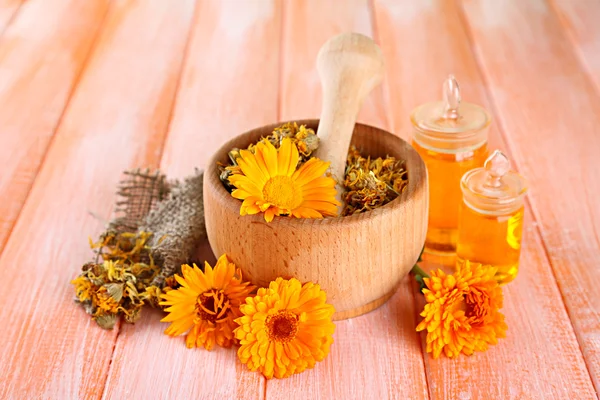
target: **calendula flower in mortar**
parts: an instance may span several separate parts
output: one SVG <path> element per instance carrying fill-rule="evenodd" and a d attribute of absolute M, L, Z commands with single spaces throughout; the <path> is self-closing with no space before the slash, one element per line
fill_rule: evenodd
<path fill-rule="evenodd" d="M 235 341 L 233 331 L 236 326 L 234 319 L 241 316 L 239 306 L 254 288 L 247 282 L 243 282 L 240 270 L 228 259 L 226 255 L 222 255 L 218 260 L 214 269 L 206 262 L 203 273 L 195 264 L 192 268 L 188 265 L 182 265 L 182 276 L 175 275 L 176 280 L 181 286 L 162 295 L 161 306 L 169 306 L 164 310 L 169 313 L 161 322 L 172 322 L 164 332 L 171 336 L 177 336 L 187 332 L 186 343 L 188 348 L 204 346 L 207 350 L 211 350 L 216 344 L 222 347 L 230 347 Z"/>
<path fill-rule="evenodd" d="M 503 294 L 495 278 L 496 268 L 473 263 L 466 262 L 464 266 L 453 275 L 447 275 L 441 270 L 433 271 L 431 277 L 422 278 L 426 287 L 423 291 L 427 303 L 423 311 L 420 315 L 424 317 L 417 327 L 417 331 L 427 330 L 426 347 L 427 352 L 432 352 L 435 359 L 443 352 L 449 357 L 456 357 L 461 353 L 470 355 L 477 351 L 486 351 L 489 345 L 497 344 L 497 339 L 505 337 L 507 326 L 504 320 L 504 315 L 498 311 L 503 305 Z"/>
<path fill-rule="evenodd" d="M 296 145 L 288 138 L 284 138 L 278 151 L 269 141 L 264 140 L 258 143 L 254 154 L 247 150 L 241 150 L 237 160 L 241 173 L 231 175 L 228 181 L 237 188 L 232 192 L 232 196 L 243 201 L 240 211 L 241 215 L 263 213 L 266 221 L 271 222 L 276 215 L 286 215 L 298 218 L 322 218 L 326 216 L 336 216 L 339 203 L 335 198 L 336 192 L 334 178 L 323 176 L 330 164 L 315 158 L 311 158 L 298 169 L 299 154 Z"/>
<path fill-rule="evenodd" d="M 317 284 L 311 283 L 302 284 L 295 278 L 288 280 L 279 278 L 268 287 L 259 289 L 257 295 L 246 299 L 246 303 L 240 306 L 243 316 L 235 321 L 240 325 L 234 332 L 241 346 L 238 350 L 239 359 L 253 371 L 259 370 L 266 378 L 284 378 L 309 368 L 313 368 L 316 362 L 321 361 L 328 355 L 335 327 L 331 320 L 335 308 L 326 302 L 326 295 Z"/>

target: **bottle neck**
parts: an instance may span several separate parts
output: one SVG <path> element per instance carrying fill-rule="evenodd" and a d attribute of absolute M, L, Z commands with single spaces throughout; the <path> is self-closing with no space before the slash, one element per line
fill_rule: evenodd
<path fill-rule="evenodd" d="M 453 154 L 474 151 L 487 144 L 488 127 L 478 131 L 464 132 L 452 132 L 448 133 L 442 132 L 426 131 L 415 125 L 413 131 L 413 138 L 416 143 L 424 149 L 440 153 Z"/>
<path fill-rule="evenodd" d="M 469 191 L 463 188 L 463 201 L 467 207 L 480 214 L 494 216 L 499 216 L 513 214 L 523 207 L 524 203 L 524 194 L 516 197 L 501 199 L 485 197 Z"/>

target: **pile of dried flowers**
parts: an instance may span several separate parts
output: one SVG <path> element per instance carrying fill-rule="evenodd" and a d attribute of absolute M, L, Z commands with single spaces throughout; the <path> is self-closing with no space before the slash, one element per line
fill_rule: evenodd
<path fill-rule="evenodd" d="M 272 134 L 244 150 L 234 149 L 228 152 L 232 165 L 220 165 L 220 179 L 234 197 L 243 201 L 240 210 L 240 215 L 263 213 L 267 222 L 271 221 L 274 216 L 286 216 L 300 218 L 319 218 L 337 216 L 337 208 L 340 204 L 336 199 L 335 181 L 327 172 L 329 164 L 311 156 L 318 147 L 319 140 L 314 131 L 296 123 L 287 123 L 274 129 Z M 344 204 L 342 216 L 351 215 L 371 210 L 384 205 L 398 197 L 407 188 L 408 176 L 404 161 L 389 156 L 382 158 L 363 157 L 353 145 L 348 155 L 344 185 Z"/>
<path fill-rule="evenodd" d="M 342 216 L 351 215 L 371 210 L 384 205 L 395 199 L 408 187 L 408 174 L 404 161 L 391 157 L 371 159 L 371 156 L 363 157 L 355 146 L 351 146 L 348 155 L 344 185 L 345 189 L 344 198 L 345 203 Z"/>
<path fill-rule="evenodd" d="M 98 250 L 98 261 L 85 264 L 80 275 L 72 281 L 76 292 L 76 299 L 100 326 L 106 329 L 112 329 L 121 314 L 127 322 L 133 323 L 139 319 L 141 308 L 146 303 L 157 305 L 161 292 L 160 288 L 151 285 L 152 280 L 158 275 L 159 269 L 155 264 L 147 243 L 152 234 L 144 231 L 138 234 L 109 232 L 104 234 L 99 242 L 90 244 L 92 248 Z"/>

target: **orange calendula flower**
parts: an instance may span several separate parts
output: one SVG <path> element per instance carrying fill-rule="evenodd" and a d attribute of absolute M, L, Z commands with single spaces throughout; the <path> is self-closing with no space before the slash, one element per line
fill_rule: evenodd
<path fill-rule="evenodd" d="M 455 357 L 462 353 L 470 356 L 475 351 L 486 351 L 489 345 L 497 344 L 497 338 L 503 338 L 507 329 L 503 314 L 498 311 L 503 305 L 503 294 L 495 278 L 496 268 L 467 262 L 455 275 L 446 275 L 442 270 L 434 271 L 431 277 L 423 279 L 428 289 L 422 289 L 427 302 L 423 311 L 420 315 L 424 317 L 417 327 L 417 331 L 427 330 L 426 347 L 427 352 L 432 352 L 435 359 L 443 352 L 449 357 Z"/>
<path fill-rule="evenodd" d="M 328 355 L 335 327 L 331 320 L 335 308 L 326 302 L 326 295 L 317 284 L 307 283 L 303 285 L 296 279 L 286 280 L 279 278 L 267 288 L 261 288 L 255 297 L 248 297 L 240 309 L 244 315 L 235 321 L 240 325 L 235 331 L 236 338 L 240 340 L 239 359 L 253 371 L 258 370 L 267 378 L 284 378 L 313 367 L 317 361 L 321 361 Z"/>
<path fill-rule="evenodd" d="M 161 296 L 163 300 L 159 305 L 168 306 L 165 311 L 169 313 L 161 322 L 172 322 L 164 332 L 171 336 L 177 336 L 187 332 L 186 343 L 188 348 L 204 346 L 208 351 L 213 348 L 215 343 L 223 347 L 230 347 L 234 342 L 234 336 L 233 331 L 236 326 L 234 319 L 241 316 L 239 306 L 254 288 L 247 282 L 242 281 L 241 271 L 223 255 L 218 260 L 214 269 L 205 262 L 204 273 L 195 265 L 191 267 L 187 265 L 182 266 L 182 277 L 174 275 L 181 287 L 171 290 Z"/>
<path fill-rule="evenodd" d="M 270 223 L 276 215 L 286 215 L 298 218 L 322 218 L 326 216 L 336 216 L 339 203 L 335 198 L 336 192 L 334 178 L 323 176 L 330 164 L 315 158 L 311 158 L 298 169 L 299 155 L 297 147 L 289 138 L 284 138 L 278 151 L 268 140 L 263 140 L 256 145 L 254 154 L 247 150 L 241 150 L 239 156 L 236 160 L 242 173 L 235 173 L 229 177 L 229 182 L 237 188 L 232 192 L 232 196 L 243 201 L 240 210 L 241 215 L 263 213 L 266 221 Z"/>

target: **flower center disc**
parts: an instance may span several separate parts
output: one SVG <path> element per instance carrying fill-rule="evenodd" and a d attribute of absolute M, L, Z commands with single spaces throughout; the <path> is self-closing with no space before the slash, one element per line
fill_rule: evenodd
<path fill-rule="evenodd" d="M 268 335 L 271 340 L 282 342 L 287 342 L 295 338 L 298 330 L 298 319 L 296 315 L 290 312 L 281 311 L 280 313 L 268 316 L 265 322 L 268 331 Z"/>
<path fill-rule="evenodd" d="M 229 307 L 229 300 L 222 290 L 218 290 L 212 289 L 212 290 L 205 292 L 198 296 L 196 304 L 196 314 L 203 320 L 215 323 L 224 317 Z"/>
<path fill-rule="evenodd" d="M 276 176 L 269 179 L 263 187 L 263 196 L 265 201 L 283 209 L 291 210 L 297 208 L 302 202 L 302 197 L 292 178 L 287 176 Z"/>

